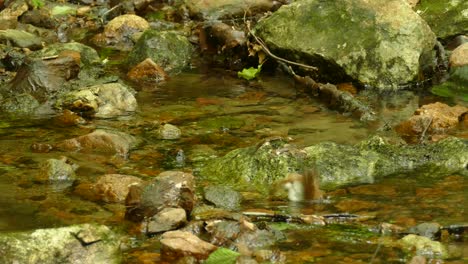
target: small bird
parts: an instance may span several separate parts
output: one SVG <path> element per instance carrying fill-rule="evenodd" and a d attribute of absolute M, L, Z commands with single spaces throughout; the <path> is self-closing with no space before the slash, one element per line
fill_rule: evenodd
<path fill-rule="evenodd" d="M 319 175 L 316 169 L 306 169 L 302 174 L 296 173 L 292 173 L 288 174 L 287 178 L 283 182 L 283 186 L 287 189 L 288 193 L 288 199 L 291 201 L 306 201 L 319 200 L 323 198 L 324 193 L 319 187 Z"/>

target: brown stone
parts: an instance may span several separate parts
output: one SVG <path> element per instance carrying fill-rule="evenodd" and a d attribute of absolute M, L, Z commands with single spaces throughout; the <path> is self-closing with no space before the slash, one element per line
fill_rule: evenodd
<path fill-rule="evenodd" d="M 154 81 L 159 82 L 167 80 L 168 76 L 164 69 L 155 63 L 151 58 L 148 58 L 143 61 L 137 65 L 132 68 L 127 74 L 128 78 L 134 81 L 141 81 L 139 80 L 148 81 Z"/>
<path fill-rule="evenodd" d="M 459 46 L 454 50 L 452 52 L 450 56 L 449 63 L 451 67 L 456 67 L 467 66 L 468 64 L 468 42 Z"/>
<path fill-rule="evenodd" d="M 396 132 L 402 136 L 407 142 L 414 143 L 418 142 L 420 136 L 424 133 L 427 135 L 443 134 L 452 129 L 458 126 L 460 117 L 468 111 L 468 108 L 459 105 L 451 107 L 445 104 L 438 102 L 426 105 L 419 108 L 411 118 L 399 124 L 395 128 Z"/>
<path fill-rule="evenodd" d="M 211 252 L 215 251 L 217 247 L 209 243 L 202 240 L 196 236 L 189 232 L 179 231 L 170 231 L 165 233 L 161 237 L 161 254 L 163 259 L 168 260 L 172 260 L 180 258 L 186 256 L 191 256 L 197 259 L 206 259 Z"/>

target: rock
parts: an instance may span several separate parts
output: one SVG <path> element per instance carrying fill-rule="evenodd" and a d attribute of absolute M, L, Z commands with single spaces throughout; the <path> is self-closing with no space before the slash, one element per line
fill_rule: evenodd
<path fill-rule="evenodd" d="M 344 186 L 368 183 L 372 183 L 377 179 L 391 175 L 412 175 L 412 177 L 436 177 L 465 172 L 468 161 L 468 145 L 456 138 L 447 138 L 432 144 L 424 145 L 395 145 L 387 143 L 380 137 L 374 137 L 354 145 L 343 145 L 331 142 L 325 142 L 310 146 L 301 150 L 293 148 L 280 139 L 272 140 L 250 147 L 233 150 L 222 157 L 213 159 L 198 168 L 200 175 L 206 179 L 225 185 L 230 184 L 241 190 L 254 190 L 263 192 L 276 191 L 272 188 L 278 187 L 283 188 L 287 175 L 292 172 L 299 172 L 309 168 L 314 168 L 318 171 L 320 189 L 331 190 Z M 287 197 L 286 190 L 283 197 Z"/>
<path fill-rule="evenodd" d="M 199 260 L 206 259 L 211 252 L 215 251 L 217 247 L 213 245 L 202 240 L 196 236 L 188 232 L 178 231 L 170 231 L 163 234 L 160 239 L 161 247 L 161 255 L 164 260 L 173 260 L 185 256 L 192 256 Z"/>
<path fill-rule="evenodd" d="M 405 250 L 411 252 L 415 252 L 415 255 L 419 255 L 427 257 L 432 259 L 437 258 L 446 259 L 449 255 L 446 247 L 441 243 L 437 241 L 433 241 L 426 237 L 411 234 L 407 235 L 399 240 L 401 247 Z"/>
<path fill-rule="evenodd" d="M 459 67 L 468 66 L 468 42 L 459 46 L 454 50 L 452 52 L 450 56 L 449 63 L 451 67 Z"/>
<path fill-rule="evenodd" d="M 421 0 L 406 0 L 411 7 L 414 8 L 415 8 L 420 1 Z"/>
<path fill-rule="evenodd" d="M 50 45 L 40 50 L 33 52 L 30 56 L 33 58 L 37 58 L 52 57 L 57 56 L 64 51 L 74 51 L 78 52 L 80 57 L 80 61 L 83 65 L 82 64 L 83 68 L 101 66 L 101 60 L 96 50 L 91 47 L 85 45 L 80 43 L 74 42 L 69 43 L 58 43 Z"/>
<path fill-rule="evenodd" d="M 126 14 L 117 17 L 111 20 L 105 27 L 103 33 L 98 35 L 93 39 L 94 43 L 100 46 L 108 48 L 108 47 L 119 50 L 127 51 L 131 50 L 137 38 L 136 35 L 144 31 L 150 27 L 149 23 L 143 18 L 139 16 L 132 14 Z"/>
<path fill-rule="evenodd" d="M 23 48 L 27 48 L 31 50 L 34 50 L 42 48 L 42 43 L 41 38 L 33 34 L 24 31 L 12 29 L 9 29 L 5 30 L 0 30 L 0 42 L 5 42 L 10 43 L 17 47 Z"/>
<path fill-rule="evenodd" d="M 417 12 L 429 25 L 438 38 L 444 39 L 456 35 L 463 33 L 468 31 L 467 15 L 468 11 L 468 2 L 463 1 L 430 0 L 432 1 L 422 1 L 417 7 Z"/>
<path fill-rule="evenodd" d="M 32 231 L 8 233 L 2 232 L 0 235 L 0 263 L 41 263 L 45 264 L 62 263 L 87 263 L 91 264 L 98 263 L 121 263 L 120 249 L 121 237 L 106 226 L 93 224 L 84 224 L 65 227 L 46 229 L 39 229 Z"/>
<path fill-rule="evenodd" d="M 180 208 L 165 208 L 154 216 L 149 218 L 146 224 L 146 234 L 153 234 L 165 231 L 173 230 L 178 228 L 184 225 L 187 221 L 186 213 L 184 209 Z"/>
<path fill-rule="evenodd" d="M 14 114 L 27 115 L 35 114 L 41 105 L 33 96 L 27 93 L 20 93 L 22 94 L 17 94 L 2 98 L 0 93 L 0 110 L 3 112 L 10 113 Z"/>
<path fill-rule="evenodd" d="M 75 189 L 75 193 L 89 200 L 96 201 L 100 201 L 114 203 L 123 203 L 128 195 L 130 187 L 133 185 L 140 185 L 144 182 L 139 178 L 134 176 L 117 174 L 105 174 L 107 175 L 100 176 L 97 181 L 93 184 L 85 183 L 78 185 Z"/>
<path fill-rule="evenodd" d="M 395 128 L 396 132 L 402 136 L 407 142 L 414 143 L 420 142 L 422 135 L 428 136 L 433 135 L 444 135 L 451 129 L 455 128 L 459 125 L 462 115 L 468 112 L 468 108 L 459 105 L 451 107 L 445 104 L 438 102 L 426 105 L 419 108 L 411 118 L 398 124 Z"/>
<path fill-rule="evenodd" d="M 255 28 L 255 32 L 276 55 L 295 61 L 299 61 L 320 68 L 316 76 L 324 76 L 325 81 L 348 81 L 350 77 L 358 81 L 362 84 L 382 90 L 391 90 L 398 89 L 399 85 L 414 81 L 423 67 L 430 66 L 435 37 L 428 25 L 403 1 L 395 0 L 387 1 L 383 4 L 379 2 L 341 0 L 336 1 L 302 0 L 283 6 L 269 17 L 260 21 Z"/>
<path fill-rule="evenodd" d="M 181 136 L 181 130 L 177 127 L 173 125 L 169 124 L 165 124 L 161 126 L 160 126 L 158 130 L 158 136 L 160 139 L 169 140 L 179 139 Z"/>
<path fill-rule="evenodd" d="M 235 191 L 229 187 L 225 186 L 208 186 L 204 188 L 204 198 L 208 201 L 214 204 L 218 207 L 223 208 L 229 210 L 236 210 L 240 209 L 240 205 L 242 201 L 242 196 L 239 192 Z"/>
<path fill-rule="evenodd" d="M 65 157 L 60 158 L 62 159 L 49 159 L 40 165 L 39 174 L 35 178 L 35 180 L 41 183 L 46 183 L 67 182 L 71 185 L 76 179 L 75 171 L 79 166 L 73 163 Z"/>
<path fill-rule="evenodd" d="M 410 233 L 426 237 L 430 239 L 437 239 L 437 236 L 440 240 L 440 237 L 441 225 L 437 223 L 422 223 L 414 227 L 412 227 L 407 231 Z"/>
<path fill-rule="evenodd" d="M 272 10 L 275 6 L 274 1 L 268 0 L 185 0 L 185 4 L 189 10 L 191 15 L 201 19 L 208 20 L 219 20 L 225 18 L 242 17 L 247 9 L 249 15 L 251 15 Z"/>
<path fill-rule="evenodd" d="M 93 132 L 86 135 L 81 136 L 63 141 L 54 145 L 55 148 L 59 150 L 68 151 L 92 152 L 95 153 L 114 153 L 126 157 L 131 149 L 136 146 L 137 140 L 132 136 L 122 132 L 100 129 L 98 129 Z"/>
<path fill-rule="evenodd" d="M 18 18 L 26 12 L 28 11 L 28 4 L 24 1 L 15 1 L 11 3 L 10 2 L 9 6 L 2 10 L 1 9 L 0 16 L 0 29 L 7 29 L 16 28 L 16 27 L 18 23 Z"/>
<path fill-rule="evenodd" d="M 152 217 L 165 208 L 182 208 L 189 215 L 195 204 L 194 178 L 192 174 L 178 171 L 165 171 L 158 175 L 154 180 L 150 182 L 141 189 L 141 191 L 135 188 L 133 192 L 131 188 L 130 190 L 129 197 L 127 197 L 126 202 L 127 207 L 126 218 L 136 222 L 143 220 L 144 217 Z"/>
<path fill-rule="evenodd" d="M 138 40 L 128 57 L 128 65 L 133 66 L 149 58 L 158 65 L 163 68 L 165 72 L 171 75 L 179 72 L 189 64 L 191 59 L 193 49 L 187 38 L 173 31 L 158 31 L 149 29 L 145 31 L 141 37 Z"/>
<path fill-rule="evenodd" d="M 161 82 L 166 80 L 169 78 L 166 72 L 150 58 L 148 58 L 143 61 L 135 66 L 128 72 L 127 77 L 134 81 L 146 81 Z"/>
<path fill-rule="evenodd" d="M 94 116 L 100 118 L 111 118 L 123 115 L 127 115 L 132 112 L 136 111 L 137 103 L 136 98 L 134 97 L 132 89 L 120 83 L 106 83 L 84 88 L 78 91 L 74 91 L 64 94 L 61 99 L 59 99 L 57 104 L 66 109 L 79 113 L 87 113 L 86 115 Z"/>

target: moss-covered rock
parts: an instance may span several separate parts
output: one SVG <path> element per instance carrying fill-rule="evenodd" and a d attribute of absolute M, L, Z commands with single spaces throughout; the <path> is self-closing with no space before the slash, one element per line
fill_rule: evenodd
<path fill-rule="evenodd" d="M 224 156 L 210 161 L 200 168 L 200 174 L 207 179 L 220 183 L 234 186 L 239 189 L 255 189 L 261 191 L 271 191 L 272 185 L 285 180 L 290 172 L 300 172 L 309 168 L 315 168 L 320 176 L 320 189 L 330 190 L 349 185 L 372 183 L 380 178 L 392 175 L 410 175 L 416 177 L 438 177 L 458 173 L 466 175 L 468 163 L 468 143 L 455 138 L 448 138 L 433 144 L 423 145 L 397 145 L 386 143 L 381 137 L 375 137 L 353 146 L 326 142 L 307 147 L 301 150 L 294 148 L 281 139 L 271 140 L 255 146 L 233 150 Z"/>
<path fill-rule="evenodd" d="M 150 58 L 157 64 L 163 68 L 169 74 L 179 72 L 188 65 L 191 59 L 193 48 L 186 37 L 173 31 L 159 31 L 150 29 L 145 31 L 139 39 L 130 53 L 128 59 L 128 63 L 130 66 L 134 66 L 148 58 Z"/>
<path fill-rule="evenodd" d="M 413 81 L 417 77 L 421 67 L 420 62 L 432 56 L 432 51 L 435 41 L 435 37 L 426 22 L 417 15 L 406 2 L 397 0 L 385 1 L 358 1 L 342 0 L 334 1 L 300 0 L 288 5 L 283 6 L 269 17 L 259 22 L 255 28 L 255 33 L 264 40 L 268 47 L 279 55 L 288 59 L 302 62 L 319 67 L 318 76 L 324 76 L 329 81 L 335 81 L 352 78 L 366 85 L 384 90 L 397 89 L 399 85 Z"/>
<path fill-rule="evenodd" d="M 445 38 L 456 35 L 466 33 L 468 32 L 468 2 L 459 0 L 421 0 L 417 7 L 417 11 L 421 16 L 429 25 L 438 38 Z"/>
<path fill-rule="evenodd" d="M 121 259 L 120 252 L 120 236 L 105 225 L 84 224 L 66 227 L 47 229 L 40 229 L 30 232 L 24 232 L 4 233 L 0 234 L 0 263 L 42 263 L 46 264 L 59 263 L 120 263 Z"/>

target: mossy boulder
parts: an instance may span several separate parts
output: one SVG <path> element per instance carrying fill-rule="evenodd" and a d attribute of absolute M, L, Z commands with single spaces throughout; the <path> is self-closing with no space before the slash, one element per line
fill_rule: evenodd
<path fill-rule="evenodd" d="M 0 234 L 0 263 L 41 263 L 45 264 L 60 263 L 121 263 L 120 250 L 121 236 L 106 226 L 91 224 L 83 224 L 66 227 L 46 229 L 38 229 L 34 231 L 4 233 Z"/>
<path fill-rule="evenodd" d="M 383 139 L 377 136 L 353 145 L 344 145 L 331 142 L 324 142 L 301 149 L 296 149 L 283 140 L 279 139 L 270 140 L 255 146 L 233 150 L 224 156 L 213 160 L 201 167 L 199 171 L 202 177 L 215 182 L 234 186 L 238 189 L 255 189 L 261 191 L 270 191 L 271 186 L 280 181 L 284 181 L 291 172 L 301 172 L 309 168 L 315 168 L 320 176 L 320 189 L 331 190 L 349 185 L 372 183 L 381 178 L 394 175 L 400 175 L 425 178 L 436 177 L 459 173 L 467 176 L 468 156 L 468 143 L 456 138 L 448 138 L 432 144 L 423 145 L 389 144 Z"/>
<path fill-rule="evenodd" d="M 417 11 L 421 16 L 429 25 L 438 38 L 444 39 L 455 35 L 468 33 L 468 2 L 459 0 L 421 0 L 417 7 Z"/>
<path fill-rule="evenodd" d="M 192 46 L 186 37 L 174 31 L 161 31 L 149 29 L 145 31 L 141 37 L 138 40 L 128 57 L 128 63 L 131 67 L 136 65 L 148 58 L 152 59 L 155 63 L 164 69 L 167 73 L 172 74 L 180 72 L 181 70 L 189 65 L 191 59 L 193 48 Z"/>
<path fill-rule="evenodd" d="M 410 6 L 404 1 L 394 0 L 386 1 L 344 0 L 330 1 L 308 0 L 299 0 L 291 4 L 283 6 L 269 17 L 260 21 L 255 28 L 255 34 L 262 39 L 271 50 L 278 55 L 287 59 L 315 66 L 319 68 L 316 76 L 330 82 L 340 82 L 353 79 L 369 87 L 374 87 L 380 90 L 397 90 L 401 85 L 415 80 L 424 66 L 429 68 L 436 37 L 424 20 L 412 10 Z"/>

